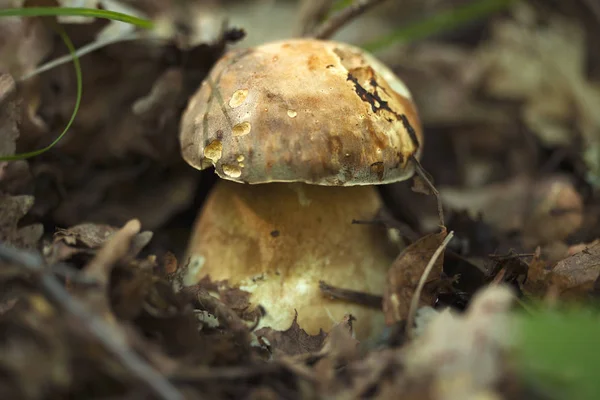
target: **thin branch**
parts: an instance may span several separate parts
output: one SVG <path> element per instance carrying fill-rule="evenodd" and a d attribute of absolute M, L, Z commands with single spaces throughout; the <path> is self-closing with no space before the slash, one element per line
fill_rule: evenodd
<path fill-rule="evenodd" d="M 451 230 L 431 258 L 422 275 L 412 298 L 407 319 L 406 329 L 407 335 L 410 339 L 413 335 L 413 330 L 414 320 L 418 306 L 422 291 L 426 283 L 427 279 L 437 260 L 454 235 L 453 231 Z"/>
<path fill-rule="evenodd" d="M 373 295 L 367 293 L 340 288 L 332 286 L 321 280 L 319 283 L 319 288 L 321 292 L 335 299 L 339 299 L 358 304 L 368 307 L 377 309 L 381 309 L 383 300 L 382 296 Z"/>
<path fill-rule="evenodd" d="M 345 8 L 315 28 L 312 36 L 318 39 L 328 39 L 330 38 L 345 25 L 366 12 L 375 6 L 380 4 L 387 0 L 356 0 L 353 4 Z"/>
<path fill-rule="evenodd" d="M 146 385 L 161 399 L 168 400 L 184 400 L 183 395 L 162 375 L 151 366 L 141 357 L 130 349 L 126 344 L 118 340 L 112 328 L 101 319 L 89 312 L 86 307 L 70 294 L 51 272 L 50 270 L 44 267 L 41 257 L 33 253 L 17 250 L 0 242 L 0 259 L 23 268 L 38 275 L 41 288 L 48 298 L 81 322 L 80 326 L 96 339 L 104 348 L 121 362 L 135 377 Z"/>
<path fill-rule="evenodd" d="M 425 170 L 422 166 L 417 158 L 413 156 L 410 156 L 415 166 L 415 171 L 417 175 L 421 178 L 428 188 L 436 198 L 437 201 L 438 215 L 440 223 L 440 227 L 445 227 L 445 220 L 442 200 L 438 190 L 435 187 L 428 176 L 427 172 Z"/>
<path fill-rule="evenodd" d="M 336 0 L 301 0 L 298 9 L 298 14 L 295 31 L 295 35 L 300 36 L 306 36 L 311 34 L 315 28 L 327 15 L 335 1 Z"/>

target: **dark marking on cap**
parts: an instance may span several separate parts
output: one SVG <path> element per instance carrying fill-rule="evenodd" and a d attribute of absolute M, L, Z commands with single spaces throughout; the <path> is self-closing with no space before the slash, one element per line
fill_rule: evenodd
<path fill-rule="evenodd" d="M 378 85 L 375 79 L 371 77 L 370 82 L 375 88 L 374 93 L 371 93 L 361 86 L 356 77 L 354 77 L 349 71 L 347 79 L 348 80 L 354 83 L 357 95 L 364 101 L 370 104 L 372 111 L 376 113 L 381 110 L 385 110 L 389 112 L 401 121 L 415 147 L 415 153 L 417 152 L 420 146 L 416 133 L 405 114 L 400 114 L 390 108 L 387 101 L 385 101 L 378 95 L 377 90 Z"/>
<path fill-rule="evenodd" d="M 400 117 L 404 127 L 407 131 L 412 142 L 415 147 L 415 153 L 419 148 L 420 144 L 417 137 L 416 133 L 405 114 L 402 114 Z"/>
<path fill-rule="evenodd" d="M 280 234 L 279 230 L 274 230 L 270 232 L 270 235 L 274 238 L 279 237 L 280 235 Z"/>

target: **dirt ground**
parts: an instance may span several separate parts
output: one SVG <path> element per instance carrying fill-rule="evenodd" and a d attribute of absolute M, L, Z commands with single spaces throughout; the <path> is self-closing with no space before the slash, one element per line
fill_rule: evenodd
<path fill-rule="evenodd" d="M 86 17 L 0 17 L 0 157 L 0 225 L 0 394 L 7 399 L 594 399 L 600 390 L 593 372 L 600 361 L 600 322 L 596 308 L 600 294 L 600 56 L 600 5 L 593 0 L 555 1 L 434 0 L 430 1 L 154 0 L 101 1 L 4 0 L 0 8 L 53 6 L 110 9 L 153 21 L 151 30 L 116 21 Z M 383 319 L 381 334 L 369 342 L 356 337 L 367 322 L 348 313 L 316 333 L 309 330 L 304 313 L 284 330 L 259 325 L 269 307 L 251 302 L 250 289 L 208 276 L 182 286 L 182 278 L 194 266 L 187 250 L 206 200 L 222 179 L 211 166 L 199 171 L 182 158 L 182 115 L 201 87 L 214 85 L 208 73 L 225 54 L 300 36 L 329 39 L 366 48 L 388 66 L 409 88 L 423 132 L 419 171 L 411 179 L 375 186 L 383 204 L 368 220 L 347 214 L 348 228 L 366 226 L 391 242 L 392 257 L 375 291 L 350 290 L 359 275 L 348 276 L 348 285 L 323 279 L 312 288 L 335 307 L 357 307 Z M 79 51 L 83 91 L 78 111 L 64 138 L 45 153 L 17 160 L 6 158 L 46 147 L 66 128 L 76 104 L 78 88 L 74 65 L 62 37 L 65 33 Z M 329 231 L 305 233 L 326 244 Z M 278 230 L 267 231 L 269 240 L 286 236 Z M 367 270 L 365 280 L 378 274 Z"/>

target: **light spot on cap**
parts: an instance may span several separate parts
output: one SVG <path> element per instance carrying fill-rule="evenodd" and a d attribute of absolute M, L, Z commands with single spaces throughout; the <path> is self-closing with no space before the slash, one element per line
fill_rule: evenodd
<path fill-rule="evenodd" d="M 212 161 L 213 163 L 218 161 L 221 158 L 223 146 L 220 140 L 214 140 L 204 148 L 204 157 Z"/>
<path fill-rule="evenodd" d="M 244 102 L 248 95 L 248 90 L 246 89 L 241 89 L 234 92 L 230 100 L 229 101 L 229 107 L 234 108 L 238 107 Z"/>
<path fill-rule="evenodd" d="M 236 159 L 239 162 L 243 162 L 245 158 L 244 155 L 241 154 L 237 156 Z"/>
<path fill-rule="evenodd" d="M 251 124 L 248 122 L 242 122 L 233 126 L 232 130 L 233 136 L 243 136 L 248 134 L 251 130 Z"/>
<path fill-rule="evenodd" d="M 237 178 L 241 176 L 242 171 L 240 167 L 233 165 L 228 164 L 224 164 L 222 165 L 223 173 L 226 175 L 233 178 Z"/>
<path fill-rule="evenodd" d="M 287 114 L 290 118 L 295 118 L 297 116 L 297 112 L 293 110 L 289 110 L 288 109 Z"/>

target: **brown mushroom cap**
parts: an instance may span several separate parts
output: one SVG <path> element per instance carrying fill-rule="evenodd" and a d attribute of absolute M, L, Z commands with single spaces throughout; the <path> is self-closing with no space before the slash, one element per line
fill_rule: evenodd
<path fill-rule="evenodd" d="M 420 157 L 422 139 L 421 125 L 408 89 L 387 67 L 363 50 L 347 44 L 311 39 L 294 39 L 269 43 L 250 49 L 235 50 L 221 58 L 191 100 L 182 118 L 180 138 L 184 160 L 199 170 L 214 166 L 217 174 L 224 179 L 255 184 L 273 182 L 302 182 L 311 184 L 347 186 L 390 183 L 407 179 L 414 174 L 410 155 Z"/>

